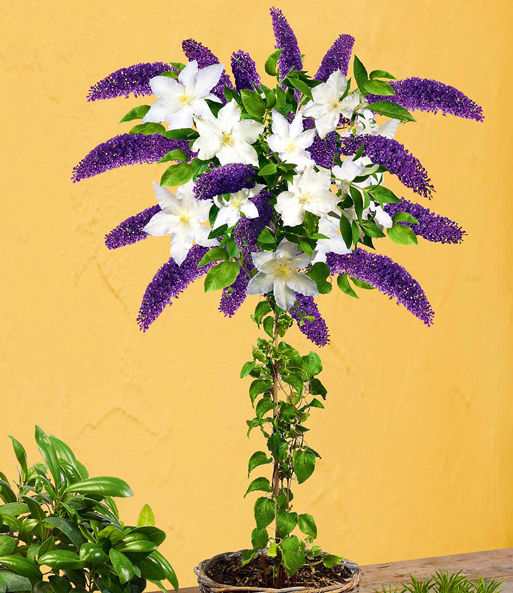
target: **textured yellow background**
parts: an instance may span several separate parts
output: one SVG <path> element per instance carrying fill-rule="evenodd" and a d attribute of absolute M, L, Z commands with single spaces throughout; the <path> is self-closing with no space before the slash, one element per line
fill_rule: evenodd
<path fill-rule="evenodd" d="M 239 47 L 250 52 L 261 68 L 274 43 L 266 2 L 147 0 L 1 1 L 1 345 L 0 468 L 15 476 L 8 434 L 17 435 L 35 459 L 34 423 L 68 441 L 95 475 L 112 474 L 127 479 L 136 496 L 120 504 L 127 521 L 134 521 L 144 501 L 154 508 L 159 525 L 169 533 L 164 547 L 185 586 L 193 584 L 192 566 L 214 553 L 246 547 L 252 524 L 252 500 L 244 499 L 247 457 L 262 445 L 259 436 L 245 438 L 245 420 L 251 414 L 246 383 L 237 379 L 257 332 L 248 319 L 253 299 L 230 321 L 217 312 L 219 294 L 204 295 L 201 282 L 189 289 L 144 336 L 134 323 L 145 286 L 168 256 L 168 238 L 154 239 L 111 253 L 103 245 L 103 235 L 128 216 L 156 202 L 150 183 L 161 176 L 162 164 L 121 169 L 72 186 L 70 169 L 95 145 L 130 128 L 116 123 L 131 107 L 146 102 L 145 98 L 86 103 L 88 86 L 118 68 L 139 62 L 182 60 L 180 40 L 194 36 L 226 62 Z M 322 351 L 329 394 L 326 413 L 314 414 L 310 443 L 324 455 L 313 478 L 298 490 L 297 507 L 315 515 L 324 548 L 365 563 L 513 546 L 513 443 L 510 172 L 512 159 L 511 72 L 513 11 L 509 2 L 496 0 L 363 0 L 359 2 L 284 0 L 280 4 L 295 30 L 308 67 L 315 72 L 322 55 L 341 32 L 355 35 L 357 55 L 371 68 L 386 68 L 400 78 L 412 75 L 435 78 L 460 88 L 485 108 L 486 124 L 420 113 L 417 124 L 401 128 L 399 137 L 427 167 L 437 189 L 431 208 L 460 222 L 470 234 L 462 246 L 421 244 L 415 248 L 380 242 L 380 246 L 420 280 L 437 313 L 432 330 L 376 291 L 356 301 L 335 290 L 320 303 L 332 334 L 332 345 Z M 305 351 L 310 346 L 295 329 L 290 337 Z"/>

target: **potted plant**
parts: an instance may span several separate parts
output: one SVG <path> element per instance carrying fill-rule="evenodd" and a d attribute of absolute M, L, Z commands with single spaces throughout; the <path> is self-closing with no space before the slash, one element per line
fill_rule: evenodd
<path fill-rule="evenodd" d="M 47 435 L 36 426 L 36 442 L 44 461 L 29 466 L 25 449 L 14 437 L 10 437 L 18 463 L 18 482 L 12 486 L 4 473 L 0 473 L 0 499 L 4 502 L 0 507 L 0 593 L 23 591 L 38 593 L 68 593 L 72 591 L 112 593 L 142 593 L 148 581 L 166 593 L 163 581 L 167 581 L 178 591 L 178 581 L 171 565 L 158 550 L 167 535 L 155 526 L 153 513 L 149 505 L 144 505 L 137 526 L 127 526 L 121 521 L 114 498 L 132 496 L 132 491 L 126 482 L 116 477 L 90 477 L 87 470 L 65 443 L 56 437 Z"/>
<path fill-rule="evenodd" d="M 128 131 L 96 147 L 73 169 L 76 182 L 113 168 L 136 163 L 165 163 L 160 183 L 153 184 L 158 203 L 124 221 L 106 236 L 107 248 L 114 249 L 154 236 L 171 235 L 171 258 L 160 268 L 146 290 L 137 321 L 144 332 L 187 286 L 204 275 L 206 291 L 223 290 L 219 309 L 230 318 L 249 295 L 260 295 L 252 318 L 262 332 L 240 374 L 251 379 L 249 390 L 253 413 L 246 430 L 258 429 L 264 438 L 262 447 L 249 460 L 250 483 L 246 494 L 257 495 L 254 505 L 255 525 L 248 550 L 221 555 L 201 563 L 195 570 L 202 590 L 322 589 L 327 592 L 355 588 L 360 580 L 357 565 L 337 555 L 324 553 L 316 543 L 317 528 L 313 517 L 294 505 L 294 491 L 313 474 L 319 455 L 308 443 L 308 417 L 324 407 L 326 390 L 319 378 L 323 366 L 317 352 L 302 355 L 283 338 L 294 323 L 318 347 L 329 343 L 328 330 L 313 297 L 331 292 L 334 281 L 344 294 L 357 298 L 356 290 L 377 289 L 397 301 L 429 327 L 434 313 L 419 283 L 400 265 L 375 251 L 379 240 L 387 237 L 402 246 L 416 244 L 419 236 L 431 242 L 460 243 L 465 232 L 456 223 L 414 202 L 396 196 L 384 183 L 384 173 L 395 175 L 403 185 L 426 199 L 434 190 L 425 168 L 394 136 L 400 125 L 416 121 L 410 111 L 439 111 L 482 122 L 482 109 L 454 87 L 422 78 L 399 80 L 383 69 L 368 70 L 355 55 L 352 80 L 346 79 L 354 41 L 350 35 L 339 36 L 312 77 L 305 71 L 295 35 L 280 10 L 272 8 L 271 13 L 277 48 L 265 62 L 265 72 L 276 80 L 270 87 L 263 83 L 249 54 L 239 50 L 231 56 L 235 86 L 210 50 L 192 39 L 182 42 L 188 62 L 140 64 L 116 71 L 90 88 L 89 101 L 131 95 L 156 95 L 156 101 L 130 110 L 121 121 L 143 120 Z M 175 194 L 166 187 L 178 187 Z"/>

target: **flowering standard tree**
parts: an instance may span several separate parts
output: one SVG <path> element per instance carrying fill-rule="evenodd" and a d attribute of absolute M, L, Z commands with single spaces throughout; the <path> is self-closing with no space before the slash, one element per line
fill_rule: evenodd
<path fill-rule="evenodd" d="M 328 330 L 313 298 L 331 292 L 333 278 L 344 294 L 357 298 L 356 289 L 380 289 L 429 326 L 434 313 L 420 285 L 399 264 L 376 252 L 376 243 L 386 237 L 399 244 L 416 245 L 419 236 L 432 242 L 460 243 L 465 233 L 456 223 L 394 193 L 385 186 L 385 174 L 395 175 L 405 187 L 427 199 L 434 189 L 423 165 L 394 137 L 400 125 L 415 121 L 410 111 L 439 111 L 482 122 L 482 109 L 457 89 L 432 80 L 413 78 L 398 81 L 385 70 L 368 70 L 355 55 L 352 80 L 346 79 L 354 41 L 350 35 L 341 35 L 328 51 L 313 78 L 304 69 L 296 37 L 280 10 L 270 9 L 277 48 L 265 62 L 265 72 L 276 80 L 274 87 L 264 85 L 249 54 L 238 50 L 231 58 L 235 86 L 210 50 L 192 39 L 182 42 L 188 62 L 141 64 L 116 71 L 90 89 L 89 101 L 134 95 L 155 95 L 154 103 L 133 108 L 121 121 L 143 120 L 139 125 L 93 149 L 74 169 L 74 182 L 117 167 L 136 163 L 171 162 L 154 188 L 158 203 L 124 221 L 105 237 L 108 249 L 129 245 L 151 236 L 171 235 L 171 258 L 158 271 L 146 290 L 137 321 L 144 332 L 189 284 L 204 275 L 205 291 L 222 290 L 220 310 L 230 318 L 249 295 L 260 295 L 252 319 L 263 331 L 240 375 L 252 379 L 248 390 L 255 414 L 247 421 L 248 433 L 258 428 L 266 445 L 249 458 L 249 474 L 269 466 L 268 472 L 250 481 L 247 493 L 259 493 L 254 505 L 255 527 L 251 535 L 252 547 L 236 555 L 238 577 L 224 570 L 219 578 L 224 585 L 238 585 L 245 570 L 244 586 L 274 588 L 323 585 L 339 591 L 358 584 L 353 565 L 313 544 L 318 531 L 313 517 L 294 508 L 293 489 L 311 477 L 319 455 L 308 443 L 306 422 L 314 409 L 323 409 L 327 391 L 318 377 L 323 367 L 315 351 L 303 356 L 282 338 L 294 323 L 318 347 L 329 343 Z M 214 564 L 206 562 L 197 571 L 202 587 L 213 586 Z"/>

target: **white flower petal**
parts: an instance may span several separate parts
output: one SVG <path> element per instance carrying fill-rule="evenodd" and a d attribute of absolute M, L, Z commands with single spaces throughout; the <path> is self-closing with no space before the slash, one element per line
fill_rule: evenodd
<path fill-rule="evenodd" d="M 224 64 L 214 64 L 199 70 L 197 74 L 194 88 L 196 95 L 201 96 L 208 95 L 213 88 L 217 85 L 224 69 Z"/>
<path fill-rule="evenodd" d="M 281 309 L 288 310 L 293 307 L 296 300 L 296 296 L 294 291 L 288 287 L 284 280 L 279 278 L 274 281 L 274 288 L 273 292 L 277 304 Z"/>
<path fill-rule="evenodd" d="M 194 60 L 187 63 L 184 69 L 179 73 L 178 78 L 179 83 L 183 84 L 189 89 L 193 87 L 194 85 L 195 78 L 198 72 L 198 64 L 196 60 Z"/>
<path fill-rule="evenodd" d="M 271 291 L 273 287 L 273 278 L 270 276 L 262 272 L 258 272 L 249 282 L 246 291 L 247 294 L 252 295 L 262 295 L 267 293 Z"/>
<path fill-rule="evenodd" d="M 168 115 L 168 119 L 164 120 L 169 122 L 168 130 L 186 128 L 191 128 L 193 124 L 193 110 L 192 106 L 185 105 L 184 107 L 172 115 Z"/>
<path fill-rule="evenodd" d="M 384 137 L 389 139 L 393 139 L 397 130 L 399 124 L 399 120 L 395 119 L 391 119 L 383 124 L 378 130 L 377 134 Z"/>
<path fill-rule="evenodd" d="M 227 224 L 229 228 L 234 225 L 240 217 L 236 209 L 230 206 L 225 207 L 221 208 L 216 218 L 213 229 L 218 228 L 225 224 Z"/>
<path fill-rule="evenodd" d="M 290 262 L 291 267 L 293 267 L 297 269 L 303 269 L 307 267 L 311 262 L 310 258 L 307 254 L 301 254 L 297 256 L 292 258 Z"/>
<path fill-rule="evenodd" d="M 277 258 L 286 258 L 290 259 L 296 257 L 298 252 L 296 244 L 289 241 L 285 239 L 283 239 L 277 248 L 275 253 Z"/>
<path fill-rule="evenodd" d="M 150 87 L 154 95 L 159 99 L 166 99 L 173 98 L 183 93 L 183 87 L 177 80 L 164 76 L 156 76 L 149 81 Z"/>
<path fill-rule="evenodd" d="M 305 211 L 294 195 L 290 192 L 283 192 L 278 195 L 275 210 L 281 215 L 283 222 L 286 226 L 296 226 L 302 223 L 305 215 Z"/>
<path fill-rule="evenodd" d="M 281 114 L 274 109 L 272 112 L 272 130 L 273 134 L 283 137 L 289 137 L 289 124 L 286 118 Z"/>
<path fill-rule="evenodd" d="M 303 117 L 301 112 L 297 113 L 289 127 L 289 133 L 290 137 L 294 139 L 299 137 L 303 132 Z"/>
<path fill-rule="evenodd" d="M 175 228 L 171 238 L 171 255 L 178 265 L 181 265 L 185 259 L 189 251 L 193 244 L 193 232 L 190 225 L 181 225 Z"/>
<path fill-rule="evenodd" d="M 179 203 L 176 197 L 172 192 L 161 186 L 155 182 L 153 182 L 153 187 L 159 204 L 162 211 L 168 214 L 177 215 L 179 214 Z"/>
<path fill-rule="evenodd" d="M 293 272 L 287 279 L 287 285 L 295 291 L 306 296 L 318 296 L 318 289 L 317 285 L 314 280 L 313 280 L 304 274 L 299 272 Z"/>
<path fill-rule="evenodd" d="M 234 129 L 234 136 L 239 140 L 252 144 L 256 142 L 259 136 L 264 130 L 264 125 L 257 122 L 253 120 L 247 119 L 240 122 L 236 129 Z"/>
<path fill-rule="evenodd" d="M 262 265 L 275 258 L 275 254 L 272 252 L 253 252 L 251 255 L 253 263 L 258 270 L 260 270 Z"/>
<path fill-rule="evenodd" d="M 161 211 L 155 214 L 145 226 L 143 229 L 146 233 L 152 236 L 164 236 L 173 233 L 178 223 L 177 217 Z"/>
<path fill-rule="evenodd" d="M 240 120 L 241 110 L 237 102 L 233 99 L 225 105 L 219 110 L 217 118 L 223 127 L 228 126 L 230 129 L 234 124 Z"/>
<path fill-rule="evenodd" d="M 246 217 L 252 219 L 252 218 L 256 218 L 260 215 L 256 206 L 253 202 L 248 201 L 244 204 L 243 204 L 240 210 Z"/>
<path fill-rule="evenodd" d="M 205 247 L 209 247 L 213 246 L 218 245 L 218 241 L 215 239 L 207 239 L 211 229 L 202 225 L 200 225 L 198 229 L 195 230 L 194 237 L 195 242 L 200 245 Z"/>
<path fill-rule="evenodd" d="M 327 134 L 335 130 L 337 126 L 339 118 L 338 111 L 333 110 L 326 113 L 319 118 L 315 119 L 315 125 L 318 132 L 320 138 L 323 139 L 325 138 Z"/>

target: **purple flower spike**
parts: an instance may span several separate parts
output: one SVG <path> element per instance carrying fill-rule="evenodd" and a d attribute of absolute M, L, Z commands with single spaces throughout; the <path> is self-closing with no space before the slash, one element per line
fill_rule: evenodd
<path fill-rule="evenodd" d="M 391 173 L 395 174 L 404 185 L 424 197 L 429 197 L 433 189 L 426 171 L 417 158 L 412 155 L 404 146 L 395 140 L 376 135 L 367 135 L 342 137 L 341 153 L 347 156 L 356 154 L 360 146 L 364 143 L 363 155 L 369 157 L 373 163 L 385 166 Z"/>
<path fill-rule="evenodd" d="M 131 93 L 135 96 L 144 95 L 151 95 L 152 93 L 149 83 L 150 79 L 159 75 L 164 72 L 176 69 L 168 64 L 160 62 L 153 63 L 141 63 L 126 68 L 122 68 L 110 74 L 91 87 L 87 99 L 89 101 L 102 100 L 120 97 L 128 98 Z"/>
<path fill-rule="evenodd" d="M 252 166 L 239 163 L 230 163 L 206 172 L 195 182 L 194 191 L 197 199 L 207 200 L 219 195 L 227 193 L 234 193 L 245 188 L 250 189 L 255 186 L 255 180 L 256 172 Z"/>
<path fill-rule="evenodd" d="M 415 224 L 403 222 L 399 223 L 410 227 L 416 235 L 420 236 L 429 241 L 434 242 L 455 244 L 463 242 L 463 236 L 467 234 L 457 223 L 445 217 L 436 214 L 427 208 L 402 198 L 401 203 L 397 203 L 385 204 L 384 209 L 392 218 L 398 212 L 406 212 L 412 215 L 417 220 L 419 224 Z"/>
<path fill-rule="evenodd" d="M 193 39 L 189 39 L 182 42 L 182 49 L 189 61 L 197 60 L 199 69 L 212 65 L 220 63 L 218 58 L 209 49 Z M 224 102 L 226 101 L 224 93 L 224 85 L 233 89 L 233 85 L 229 77 L 224 70 L 217 85 L 213 88 L 212 93 L 214 94 Z"/>
<path fill-rule="evenodd" d="M 178 148 L 184 150 L 190 157 L 194 154 L 190 151 L 188 141 L 171 140 L 159 134 L 148 135 L 136 134 L 121 134 L 95 147 L 73 170 L 72 181 L 77 182 L 89 178 L 109 170 L 128 165 L 157 162 L 168 152 Z"/>
<path fill-rule="evenodd" d="M 325 55 L 315 76 L 315 80 L 320 80 L 326 82 L 330 75 L 339 69 L 343 75 L 346 76 L 348 71 L 349 61 L 350 61 L 355 40 L 351 35 L 344 34 L 340 35 Z"/>
<path fill-rule="evenodd" d="M 301 54 L 295 34 L 287 21 L 281 10 L 273 7 L 270 10 L 273 28 L 277 49 L 281 48 L 283 49 L 278 61 L 279 74 L 283 77 L 292 69 L 299 71 L 303 69 Z"/>
<path fill-rule="evenodd" d="M 482 122 L 484 117 L 482 108 L 456 88 L 434 80 L 413 77 L 407 79 L 390 82 L 395 91 L 395 96 L 381 96 L 369 95 L 367 98 L 370 104 L 377 101 L 389 100 L 409 110 L 416 110 L 436 113 L 441 110 L 444 115 L 449 114 L 459 117 Z"/>
<path fill-rule="evenodd" d="M 334 159 L 338 153 L 339 148 L 339 144 L 338 142 L 339 136 L 337 132 L 331 132 L 323 139 L 316 135 L 312 144 L 309 148 L 306 149 L 317 165 L 331 169 L 334 163 Z M 304 120 L 304 129 L 310 129 L 314 128 L 315 124 L 313 119 L 308 118 Z"/>
<path fill-rule="evenodd" d="M 239 93 L 243 89 L 247 89 L 254 90 L 254 85 L 260 85 L 261 83 L 260 77 L 256 69 L 256 65 L 249 55 L 241 50 L 233 53 L 231 58 L 232 70 L 235 79 L 236 89 Z"/>
<path fill-rule="evenodd" d="M 147 238 L 148 234 L 143 229 L 149 222 L 154 215 L 161 210 L 159 205 L 155 205 L 125 220 L 105 236 L 105 243 L 108 249 L 112 250 L 124 246 L 133 244 Z"/>
<path fill-rule="evenodd" d="M 369 252 L 360 248 L 350 255 L 340 255 L 332 253 L 327 254 L 327 263 L 333 275 L 346 273 L 360 280 L 370 284 L 391 298 L 397 298 L 398 304 L 402 304 L 408 311 L 417 317 L 428 326 L 432 325 L 434 313 L 431 306 L 418 282 L 401 266 L 386 256 Z"/>
<path fill-rule="evenodd" d="M 265 227 L 270 223 L 273 212 L 273 208 L 269 203 L 269 199 L 273 196 L 264 190 L 252 199 L 259 213 L 258 217 L 253 219 L 245 218 L 240 218 L 234 230 L 233 236 L 238 248 L 243 252 L 247 254 L 257 249 L 257 239 Z"/>
<path fill-rule="evenodd" d="M 313 297 L 296 293 L 296 303 L 290 311 L 291 316 L 296 320 L 299 329 L 308 339 L 318 346 L 326 346 L 329 342 L 329 335 L 327 326 L 325 321 L 321 315 Z M 304 319 L 303 325 L 300 324 L 301 317 L 310 316 L 315 317 L 314 321 Z"/>
<path fill-rule="evenodd" d="M 147 331 L 150 326 L 160 315 L 167 305 L 172 304 L 171 299 L 176 298 L 192 283 L 207 272 L 211 265 L 205 265 L 198 269 L 197 264 L 209 249 L 198 245 L 194 245 L 183 262 L 180 266 L 172 258 L 160 268 L 146 289 L 140 309 L 137 321 L 142 331 Z"/>
<path fill-rule="evenodd" d="M 220 302 L 219 309 L 225 316 L 232 317 L 242 305 L 246 298 L 246 291 L 249 280 L 247 273 L 241 269 L 238 276 L 232 285 L 223 289 L 222 297 Z M 253 268 L 252 264 L 248 265 L 248 270 Z"/>

